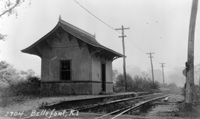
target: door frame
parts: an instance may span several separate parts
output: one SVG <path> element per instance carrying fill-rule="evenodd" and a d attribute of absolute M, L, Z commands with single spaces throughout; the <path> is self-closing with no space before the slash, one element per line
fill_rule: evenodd
<path fill-rule="evenodd" d="M 106 92 L 106 63 L 102 62 L 101 65 L 101 81 L 102 83 L 101 82 L 102 91 Z"/>

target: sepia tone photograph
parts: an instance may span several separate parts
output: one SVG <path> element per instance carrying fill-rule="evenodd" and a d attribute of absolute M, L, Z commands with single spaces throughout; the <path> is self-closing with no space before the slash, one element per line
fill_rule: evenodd
<path fill-rule="evenodd" d="M 198 8 L 198 0 L 0 0 L 0 119 L 200 119 L 200 24 Z"/>

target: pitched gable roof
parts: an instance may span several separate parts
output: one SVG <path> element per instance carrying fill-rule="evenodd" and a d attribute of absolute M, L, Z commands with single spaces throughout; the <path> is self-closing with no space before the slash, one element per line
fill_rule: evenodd
<path fill-rule="evenodd" d="M 68 23 L 62 20 L 59 20 L 60 25 L 64 30 L 73 35 L 77 37 L 87 43 L 93 45 L 97 46 L 100 45 L 96 40 L 94 36 L 85 31 L 83 31 L 83 30 Z"/>
<path fill-rule="evenodd" d="M 22 51 L 22 52 L 27 53 L 34 54 L 32 50 L 32 48 L 36 47 L 38 43 L 39 44 L 41 42 L 47 37 L 54 32 L 60 27 L 65 31 L 76 37 L 86 43 L 92 46 L 101 49 L 99 50 L 104 50 L 104 52 L 109 52 L 118 57 L 123 57 L 123 55 L 108 48 L 102 45 L 96 41 L 95 36 L 94 36 L 83 30 L 68 23 L 61 19 L 60 18 L 56 26 L 48 33 L 39 40 L 27 48 L 23 50 Z"/>

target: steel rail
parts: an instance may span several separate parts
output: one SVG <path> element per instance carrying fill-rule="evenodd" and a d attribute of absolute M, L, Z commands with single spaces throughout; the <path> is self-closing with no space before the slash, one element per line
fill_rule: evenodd
<path fill-rule="evenodd" d="M 166 95 L 164 96 L 162 96 L 151 99 L 145 100 L 147 101 L 143 101 L 139 103 L 136 104 L 136 105 L 125 107 L 127 108 L 119 109 L 114 111 L 101 116 L 94 119 L 98 119 L 103 118 L 112 114 L 117 113 L 119 113 L 110 119 L 114 119 L 122 115 L 123 114 L 128 112 L 128 111 L 140 108 L 141 106 L 147 103 L 152 102 L 156 100 L 158 100 L 169 96 Z"/>
<path fill-rule="evenodd" d="M 122 112 L 118 114 L 112 118 L 110 119 L 114 119 L 129 111 L 134 109 L 138 108 L 147 103 L 152 102 L 156 100 L 158 100 L 166 97 L 168 96 L 162 96 L 160 97 L 155 98 L 145 101 L 144 101 L 135 105 L 136 106 L 133 106 Z"/>
<path fill-rule="evenodd" d="M 96 107 L 101 106 L 112 104 L 121 102 L 126 101 L 137 99 L 138 99 L 151 96 L 155 95 L 159 95 L 161 93 L 157 93 L 155 94 L 151 94 L 145 95 L 134 97 L 121 99 L 107 102 L 99 103 L 100 104 L 95 104 L 87 106 L 80 107 L 74 108 L 72 109 L 76 110 L 80 110 L 79 111 L 88 109 Z"/>

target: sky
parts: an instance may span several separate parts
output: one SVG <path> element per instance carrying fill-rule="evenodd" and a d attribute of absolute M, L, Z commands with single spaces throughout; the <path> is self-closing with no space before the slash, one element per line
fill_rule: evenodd
<path fill-rule="evenodd" d="M 157 71 L 161 71 L 161 63 L 166 63 L 164 69 L 166 75 L 179 69 L 180 76 L 185 66 L 185 62 L 187 61 L 187 48 L 190 16 L 191 10 L 192 0 L 83 0 L 75 0 L 96 16 L 113 28 L 108 27 L 86 11 L 73 0 L 31 0 L 31 4 L 26 3 L 17 8 L 18 16 L 13 15 L 9 16 L 6 15 L 0 18 L 0 32 L 8 35 L 5 41 L 0 41 L 0 60 L 5 60 L 20 70 L 25 70 L 32 69 L 39 75 L 41 71 L 41 60 L 38 56 L 22 53 L 21 50 L 26 48 L 38 40 L 54 28 L 58 21 L 60 15 L 63 20 L 80 28 L 96 36 L 97 41 L 101 44 L 122 54 L 122 40 L 118 37 L 121 36 L 120 31 L 116 31 L 113 29 L 122 27 L 122 25 L 131 29 L 125 30 L 125 46 L 127 70 L 128 73 L 139 74 L 144 71 L 150 73 L 151 66 L 149 56 L 145 53 L 153 52 L 153 64 L 155 72 Z M 200 46 L 200 24 L 199 20 L 200 12 L 198 12 L 197 17 L 195 40 L 195 65 L 200 64 L 200 52 L 199 54 Z M 122 57 L 113 61 L 113 68 L 121 72 L 123 63 Z M 161 81 L 163 79 L 159 78 L 157 80 Z M 185 80 L 183 78 L 181 86 Z M 172 80 L 166 81 L 167 82 L 174 81 Z"/>

